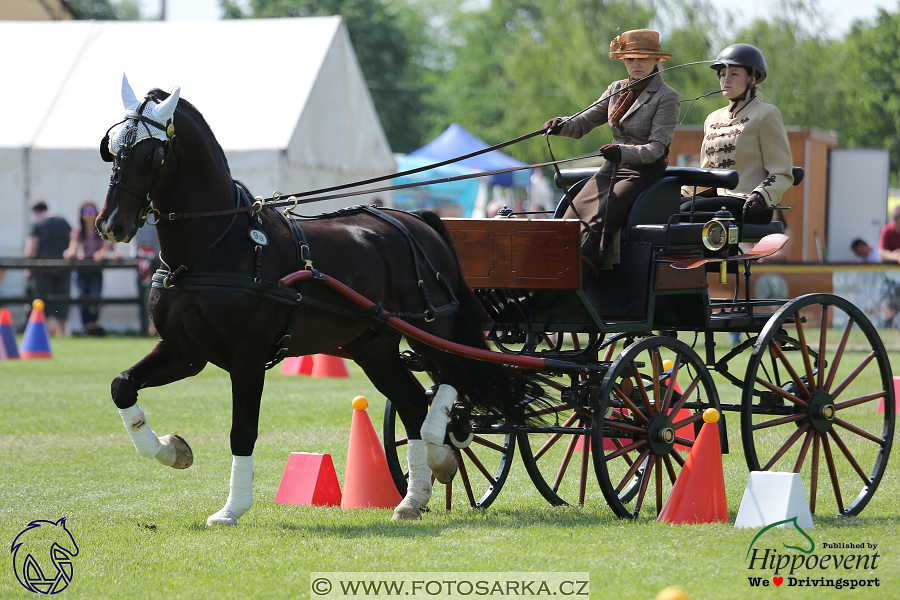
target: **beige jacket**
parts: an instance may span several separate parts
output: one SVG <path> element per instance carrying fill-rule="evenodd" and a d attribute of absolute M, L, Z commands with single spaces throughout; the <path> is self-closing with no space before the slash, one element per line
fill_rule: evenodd
<path fill-rule="evenodd" d="M 781 113 L 775 106 L 763 103 L 754 97 L 732 120 L 727 106 L 715 111 L 706 118 L 704 126 L 704 137 L 701 148 L 701 168 L 738 170 L 740 177 L 739 186 L 734 190 L 718 189 L 718 195 L 748 197 L 754 190 L 762 195 L 768 206 L 778 206 L 782 195 L 793 183 L 791 152 Z M 693 188 L 682 189 L 683 196 L 693 194 Z"/>
<path fill-rule="evenodd" d="M 678 119 L 680 107 L 678 94 L 663 81 L 662 75 L 657 74 L 638 97 L 620 121 L 620 127 L 610 126 L 613 136 L 613 143 L 620 146 L 623 164 L 650 164 L 667 155 Z M 570 138 L 579 139 L 598 126 L 607 123 L 620 96 L 614 93 L 626 84 L 627 80 L 613 82 L 600 98 L 584 112 L 565 121 L 559 135 Z"/>

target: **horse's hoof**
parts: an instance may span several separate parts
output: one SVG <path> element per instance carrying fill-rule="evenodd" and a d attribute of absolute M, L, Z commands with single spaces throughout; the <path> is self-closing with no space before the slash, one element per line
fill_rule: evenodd
<path fill-rule="evenodd" d="M 391 521 L 413 520 L 417 520 L 421 518 L 421 510 L 422 504 L 415 500 L 407 496 L 401 502 L 395 509 Z"/>
<path fill-rule="evenodd" d="M 425 451 L 427 463 L 437 481 L 443 484 L 448 484 L 453 480 L 458 468 L 458 459 L 450 446 L 445 444 L 441 445 L 426 443 Z"/>
<path fill-rule="evenodd" d="M 177 435 L 171 434 L 167 434 L 159 439 L 162 445 L 162 447 L 156 456 L 157 460 L 164 465 L 177 469 L 184 469 L 190 467 L 193 461 L 193 456 L 191 448 L 183 438 Z"/>
<path fill-rule="evenodd" d="M 232 511 L 224 507 L 219 511 L 207 518 L 207 527 L 210 527 L 218 525 L 223 525 L 236 526 L 238 522 L 238 518 Z"/>

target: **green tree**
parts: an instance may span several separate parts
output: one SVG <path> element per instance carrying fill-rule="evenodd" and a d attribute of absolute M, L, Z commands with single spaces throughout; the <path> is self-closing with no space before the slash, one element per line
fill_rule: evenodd
<path fill-rule="evenodd" d="M 900 14 L 880 10 L 872 23 L 856 22 L 844 42 L 839 65 L 842 76 L 835 85 L 841 93 L 842 104 L 840 133 L 842 146 L 886 148 L 891 152 L 892 181 L 896 184 L 900 170 Z"/>
<path fill-rule="evenodd" d="M 226 18 L 273 18 L 341 15 L 345 20 L 360 67 L 367 83 L 389 143 L 394 151 L 409 152 L 424 144 L 425 118 L 429 110 L 423 98 L 421 55 L 426 41 L 427 25 L 423 16 L 406 4 L 405 0 L 251 0 L 246 10 L 233 0 L 222 0 Z"/>
<path fill-rule="evenodd" d="M 80 19 L 89 20 L 136 20 L 140 18 L 139 4 L 137 0 L 66 0 L 70 7 Z"/>

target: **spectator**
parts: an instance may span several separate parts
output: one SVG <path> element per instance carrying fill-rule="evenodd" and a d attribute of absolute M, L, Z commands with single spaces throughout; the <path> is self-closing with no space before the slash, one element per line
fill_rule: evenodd
<path fill-rule="evenodd" d="M 67 259 L 90 259 L 103 262 L 112 251 L 112 257 L 116 259 L 120 257 L 111 242 L 105 241 L 101 238 L 95 224 L 98 213 L 96 205 L 91 202 L 85 202 L 80 206 L 79 217 L 80 226 L 71 232 L 69 245 L 62 256 Z M 103 281 L 103 271 L 99 268 L 76 268 L 76 281 L 80 297 L 101 296 Z M 100 306 L 95 303 L 81 305 L 82 329 L 79 335 L 104 335 L 104 330 L 98 325 Z"/>
<path fill-rule="evenodd" d="M 860 262 L 871 263 L 880 263 L 881 259 L 879 249 L 870 247 L 864 240 L 857 238 L 851 244 L 851 248 L 855 255 L 861 259 Z"/>
<path fill-rule="evenodd" d="M 891 221 L 882 228 L 880 235 L 878 252 L 882 263 L 890 263 L 895 264 L 900 263 L 900 206 L 893 208 L 891 215 Z"/>
<path fill-rule="evenodd" d="M 47 204 L 41 200 L 32 205 L 32 211 L 36 219 L 26 240 L 24 252 L 25 258 L 63 258 L 63 254 L 68 246 L 71 228 L 65 219 L 49 212 Z M 68 304 L 45 300 L 50 295 L 69 296 L 71 276 L 69 269 L 50 270 L 40 269 L 33 272 L 26 270 L 25 275 L 31 284 L 33 293 L 45 302 L 45 313 L 48 333 L 53 336 L 65 335 L 68 315 Z"/>

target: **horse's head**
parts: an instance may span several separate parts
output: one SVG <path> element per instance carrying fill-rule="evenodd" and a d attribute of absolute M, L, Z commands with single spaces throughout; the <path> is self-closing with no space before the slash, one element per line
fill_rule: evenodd
<path fill-rule="evenodd" d="M 169 159 L 175 146 L 174 112 L 178 103 L 180 88 L 174 88 L 170 95 L 155 89 L 139 102 L 123 74 L 122 98 L 126 111 L 125 119 L 110 128 L 100 144 L 100 153 L 104 161 L 113 163 L 113 170 L 104 206 L 95 223 L 103 239 L 113 242 L 129 242 L 145 221 L 155 195 L 161 193 L 173 176 L 177 161 Z"/>

